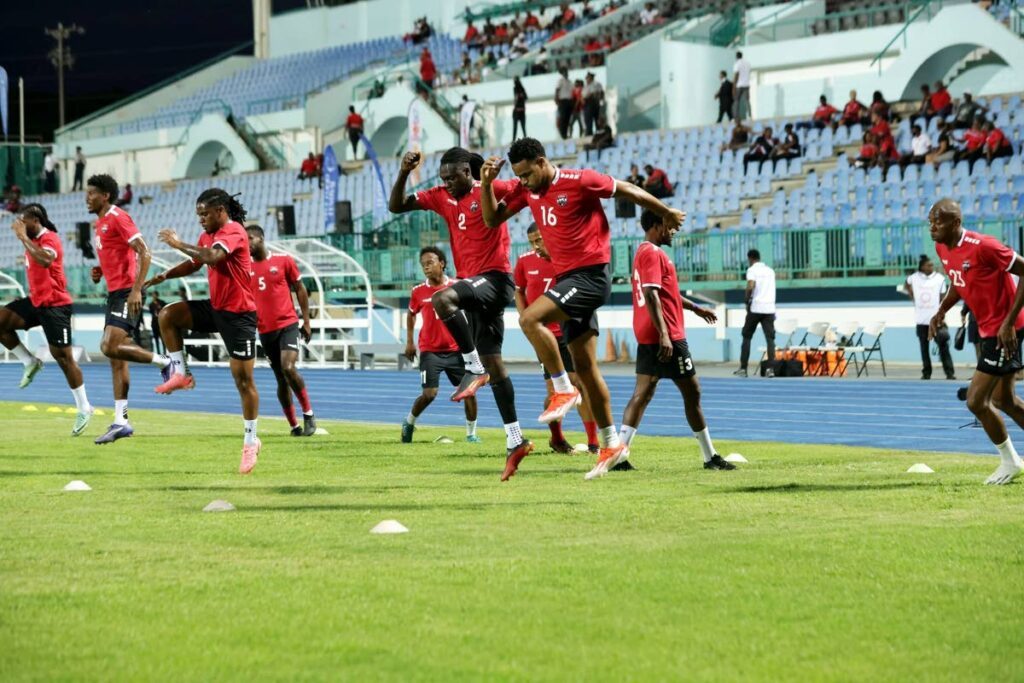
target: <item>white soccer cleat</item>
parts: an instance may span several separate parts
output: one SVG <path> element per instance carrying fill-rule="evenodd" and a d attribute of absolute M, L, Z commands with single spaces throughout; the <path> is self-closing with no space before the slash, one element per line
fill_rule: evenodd
<path fill-rule="evenodd" d="M 1016 460 L 1008 462 L 1003 462 L 999 467 L 985 482 L 986 485 L 1004 485 L 1010 483 L 1024 468 L 1024 461 L 1018 458 Z"/>

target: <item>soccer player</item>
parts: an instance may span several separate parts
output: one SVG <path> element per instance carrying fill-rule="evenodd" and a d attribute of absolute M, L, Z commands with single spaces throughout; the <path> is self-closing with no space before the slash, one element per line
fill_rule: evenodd
<path fill-rule="evenodd" d="M 63 249 L 59 236 L 44 207 L 35 203 L 26 205 L 12 223 L 12 231 L 25 248 L 25 259 L 29 296 L 12 301 L 0 311 L 0 342 L 24 364 L 24 372 L 19 388 L 27 387 L 44 365 L 18 338 L 16 331 L 41 326 L 48 343 L 50 352 L 64 374 L 76 404 L 77 414 L 71 434 L 78 437 L 85 429 L 94 411 L 88 400 L 81 370 L 74 359 L 71 332 L 72 299 L 67 290 L 63 259 Z"/>
<path fill-rule="evenodd" d="M 401 442 L 409 444 L 412 440 L 416 419 L 436 399 L 442 370 L 454 386 L 460 385 L 466 370 L 457 345 L 445 327 L 439 320 L 432 304 L 433 295 L 455 283 L 445 273 L 447 262 L 445 254 L 435 247 L 425 247 L 420 252 L 420 261 L 426 280 L 412 288 L 407 319 L 407 340 L 405 354 L 412 361 L 415 357 L 417 348 L 414 342 L 416 316 L 422 312 L 423 324 L 418 338 L 422 394 L 415 400 L 410 412 L 402 424 Z M 477 401 L 475 396 L 470 396 L 463 400 L 466 418 L 467 442 L 480 443 L 480 438 L 476 435 L 477 419 Z"/>
<path fill-rule="evenodd" d="M 188 276 L 207 266 L 210 300 L 176 301 L 164 307 L 160 314 L 161 333 L 172 361 L 172 374 L 168 380 L 156 388 L 157 393 L 168 394 L 178 390 L 195 388 L 195 379 L 185 366 L 183 336 L 185 331 L 220 334 L 230 356 L 230 369 L 241 399 L 244 424 L 244 440 L 239 472 L 248 475 L 255 466 L 262 446 L 257 434 L 259 398 L 253 375 L 257 326 L 256 304 L 251 285 L 251 262 L 247 234 L 241 224 L 247 214 L 236 198 L 219 188 L 211 188 L 200 194 L 196 202 L 196 213 L 203 231 L 196 246 L 182 242 L 174 230 L 164 229 L 159 232 L 159 240 L 186 255 L 188 259 L 151 279 L 145 286 L 157 285 L 168 279 Z"/>
<path fill-rule="evenodd" d="M 555 392 L 539 419 L 546 424 L 559 419 L 581 402 L 581 392 L 572 386 L 559 354 L 557 340 L 546 324 L 560 322 L 578 375 L 587 393 L 602 444 L 597 463 L 606 470 L 628 458 L 628 448 L 621 443 L 612 418 L 609 392 L 597 365 L 596 340 L 598 334 L 597 311 L 610 298 L 610 229 L 600 199 L 613 198 L 627 200 L 658 214 L 667 224 L 678 227 L 686 217 L 682 211 L 670 208 L 641 188 L 589 169 L 578 170 L 558 169 L 547 160 L 542 144 L 533 138 L 522 138 L 511 144 L 507 157 L 518 180 L 499 203 L 494 184 L 505 160 L 491 157 L 481 170 L 482 210 L 487 225 L 499 225 L 529 205 L 557 274 L 556 284 L 530 305 L 520 316 L 520 324 L 552 379 Z"/>
<path fill-rule="evenodd" d="M 155 365 L 161 369 L 165 382 L 170 376 L 170 358 L 143 349 L 134 342 L 133 336 L 140 326 L 143 305 L 142 286 L 146 279 L 151 260 L 150 251 L 141 233 L 128 213 L 113 204 L 119 197 L 117 182 L 108 174 L 90 176 L 86 185 L 86 204 L 89 212 L 96 215 L 94 243 L 100 265 L 92 268 L 91 275 L 94 284 L 105 278 L 107 287 L 105 324 L 100 349 L 109 360 L 112 374 L 114 401 L 113 423 L 104 434 L 95 440 L 95 444 L 107 444 L 133 435 L 134 431 L 128 420 L 129 361 Z"/>
<path fill-rule="evenodd" d="M 434 294 L 432 301 L 437 316 L 444 324 L 457 344 L 466 366 L 466 373 L 451 399 L 458 402 L 474 395 L 478 389 L 489 382 L 506 431 L 506 467 L 500 479 L 505 482 L 514 474 L 517 465 L 533 448 L 533 444 L 523 436 L 516 412 L 513 385 L 502 360 L 501 351 L 504 335 L 504 310 L 513 299 L 514 285 L 509 257 L 510 241 L 507 226 L 501 221 L 485 226 L 481 212 L 481 187 L 478 180 L 483 158 L 457 146 L 446 151 L 440 161 L 439 175 L 443 184 L 411 195 L 404 194 L 407 178 L 420 162 L 420 153 L 412 152 L 405 154 L 390 197 L 389 208 L 394 214 L 417 210 L 430 210 L 442 216 L 448 224 L 453 259 L 458 281 Z M 495 189 L 502 195 L 506 185 L 500 181 Z"/>
<path fill-rule="evenodd" d="M 1021 341 L 1024 336 L 1024 288 L 1017 286 L 1012 276 L 1024 277 L 1024 259 L 993 237 L 965 230 L 962 225 L 962 211 L 957 201 L 945 197 L 935 203 L 929 211 L 930 233 L 951 285 L 930 323 L 930 333 L 933 338 L 944 323 L 947 312 L 963 299 L 977 319 L 980 338 L 981 355 L 967 391 L 967 407 L 977 418 L 1000 455 L 1001 464 L 985 483 L 992 485 L 1006 484 L 1015 478 L 1024 466 L 1009 437 L 1003 420 L 996 410 L 1002 411 L 1024 429 L 1024 404 L 1014 391 L 1015 374 L 1021 369 Z"/>
<path fill-rule="evenodd" d="M 520 314 L 534 301 L 550 288 L 556 276 L 552 262 L 536 224 L 531 224 L 527 231 L 527 236 L 532 250 L 519 257 L 514 270 L 514 279 L 516 286 L 515 298 L 516 306 Z M 582 387 L 575 372 L 568 346 L 558 323 L 549 323 L 548 327 L 558 340 L 559 353 L 573 386 L 582 391 Z M 590 452 L 599 453 L 597 428 L 589 409 L 589 403 L 585 399 L 578 408 L 585 428 Z M 551 435 L 549 445 L 553 451 L 565 454 L 575 454 L 575 448 L 567 442 L 562 431 L 562 420 L 556 420 L 549 423 Z M 547 404 L 554 393 L 553 383 L 546 369 L 544 375 L 547 388 Z"/>
<path fill-rule="evenodd" d="M 659 378 L 671 379 L 682 395 L 686 419 L 700 447 L 705 469 L 731 470 L 736 468 L 715 452 L 700 404 L 700 388 L 685 336 L 683 309 L 690 310 L 707 322 L 714 323 L 717 319 L 713 311 L 700 307 L 681 296 L 674 264 L 660 247 L 670 245 L 678 227 L 665 221 L 656 213 L 645 209 L 640 218 L 645 238 L 636 251 L 632 276 L 633 302 L 633 328 L 637 340 L 636 381 L 634 392 L 624 412 L 620 438 L 628 448 L 634 438 L 646 408 L 654 396 Z M 599 464 L 586 475 L 588 479 L 603 475 L 605 471 Z"/>
<path fill-rule="evenodd" d="M 290 427 L 292 436 L 313 436 L 317 427 L 313 411 L 303 378 L 296 368 L 299 352 L 299 335 L 308 343 L 311 337 L 308 293 L 302 282 L 294 259 L 286 254 L 270 254 L 264 240 L 264 231 L 260 225 L 246 225 L 252 262 L 251 281 L 255 301 L 260 341 L 277 382 L 277 396 Z M 303 414 L 303 425 L 299 424 L 291 397 L 293 391 L 298 398 Z M 301 328 L 292 301 L 293 290 L 302 315 Z"/>

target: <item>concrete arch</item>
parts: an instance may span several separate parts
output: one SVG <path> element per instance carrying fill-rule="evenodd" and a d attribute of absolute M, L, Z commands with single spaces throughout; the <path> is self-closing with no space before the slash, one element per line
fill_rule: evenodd
<path fill-rule="evenodd" d="M 404 145 L 408 130 L 408 117 L 394 116 L 387 119 L 373 131 L 370 140 L 378 156 L 383 157 L 397 156 Z"/>
<path fill-rule="evenodd" d="M 207 114 L 189 128 L 186 132 L 172 171 L 172 179 L 207 177 L 212 174 L 215 160 L 229 158 L 233 160 L 231 172 L 236 174 L 250 172 L 259 170 L 259 161 L 221 114 Z"/>
<path fill-rule="evenodd" d="M 200 178 L 210 176 L 216 165 L 224 172 L 234 172 L 234 158 L 227 146 L 220 142 L 211 140 L 203 143 L 189 159 L 185 174 L 185 178 Z"/>
<path fill-rule="evenodd" d="M 926 83 L 930 85 L 939 80 L 944 80 L 954 66 L 972 52 L 980 48 L 989 47 L 973 43 L 960 43 L 941 48 L 920 63 L 904 86 L 901 96 L 904 100 L 919 98 L 920 90 L 920 85 Z M 1005 65 L 1007 60 L 993 51 L 998 61 Z"/>

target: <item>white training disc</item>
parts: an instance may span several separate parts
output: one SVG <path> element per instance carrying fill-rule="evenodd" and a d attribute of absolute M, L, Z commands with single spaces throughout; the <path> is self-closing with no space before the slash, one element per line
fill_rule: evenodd
<path fill-rule="evenodd" d="M 93 489 L 83 481 L 79 480 L 73 480 L 66 485 L 63 489 L 65 491 L 90 491 Z"/>
<path fill-rule="evenodd" d="M 934 473 L 934 470 L 927 465 L 922 463 L 918 463 L 911 466 L 907 471 L 907 473 Z"/>
<path fill-rule="evenodd" d="M 222 512 L 233 511 L 237 508 L 227 501 L 218 499 L 211 502 L 203 508 L 203 512 Z"/>
<path fill-rule="evenodd" d="M 443 435 L 438 437 L 434 441 L 434 443 L 449 444 L 455 443 L 452 439 Z"/>
<path fill-rule="evenodd" d="M 406 533 L 409 531 L 406 527 L 396 520 L 384 520 L 370 530 L 370 534 L 395 534 Z"/>
<path fill-rule="evenodd" d="M 747 463 L 748 461 L 745 457 L 738 453 L 731 453 L 724 458 L 725 461 L 732 463 Z"/>

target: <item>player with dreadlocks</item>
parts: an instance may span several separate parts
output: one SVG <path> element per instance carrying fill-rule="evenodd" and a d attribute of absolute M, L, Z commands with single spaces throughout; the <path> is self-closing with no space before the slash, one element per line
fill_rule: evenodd
<path fill-rule="evenodd" d="M 444 218 L 449 228 L 451 251 L 458 281 L 432 294 L 432 306 L 458 346 L 466 367 L 462 381 L 450 399 L 461 401 L 475 394 L 481 386 L 490 383 L 506 432 L 506 464 L 501 480 L 505 481 L 514 474 L 519 463 L 533 448 L 533 444 L 524 438 L 519 424 L 514 401 L 514 388 L 502 360 L 501 351 L 504 335 L 504 310 L 513 301 L 514 285 L 509 255 L 510 239 L 506 224 L 501 223 L 492 228 L 485 226 L 481 210 L 479 172 L 483 158 L 460 147 L 453 147 L 441 156 L 439 172 L 442 185 L 406 195 L 407 178 L 422 160 L 418 152 L 408 152 L 402 160 L 399 173 L 390 195 L 389 210 L 396 214 L 419 210 L 433 211 Z M 496 182 L 495 191 L 501 197 L 505 189 L 501 180 Z"/>
<path fill-rule="evenodd" d="M 184 362 L 183 332 L 219 333 L 230 355 L 230 369 L 241 399 L 245 434 L 239 472 L 246 475 L 254 468 L 262 445 L 256 434 L 259 398 L 253 375 L 257 326 L 256 304 L 251 287 L 251 259 L 247 233 L 242 224 L 247 214 L 237 199 L 220 188 L 211 188 L 200 194 L 196 202 L 196 213 L 203 231 L 196 246 L 182 242 L 173 229 L 162 229 L 158 236 L 161 241 L 189 258 L 146 282 L 147 288 L 171 278 L 187 277 L 207 265 L 210 299 L 171 303 L 159 315 L 161 333 L 172 362 L 172 374 L 168 380 L 156 388 L 157 393 L 169 394 L 177 390 L 194 388 L 196 382 Z"/>

